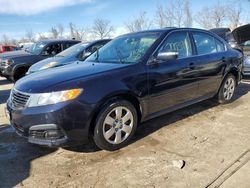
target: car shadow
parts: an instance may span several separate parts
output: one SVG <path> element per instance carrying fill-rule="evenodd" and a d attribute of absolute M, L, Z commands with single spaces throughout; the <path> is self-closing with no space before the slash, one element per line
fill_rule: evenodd
<path fill-rule="evenodd" d="M 182 120 L 199 113 L 201 112 L 217 106 L 220 105 L 216 100 L 210 99 L 198 103 L 170 113 L 161 116 L 147 121 L 142 123 L 138 126 L 134 137 L 130 143 L 131 144 L 140 140 L 157 131 L 163 127 L 165 127 L 174 123 Z M 90 144 L 65 148 L 66 149 L 71 151 L 87 153 L 92 152 L 96 152 L 100 150 L 93 142 L 92 139 L 90 143 Z M 239 100 L 240 98 L 250 92 L 250 79 L 248 83 L 248 81 L 244 81 L 244 83 L 241 83 L 239 87 L 238 87 L 234 96 L 232 100 L 232 102 Z"/>
<path fill-rule="evenodd" d="M 57 150 L 55 149 L 47 148 L 43 148 L 27 143 L 27 140 L 20 137 L 16 134 L 12 127 L 8 125 L 0 125 L 0 187 L 14 187 L 20 183 L 22 186 L 22 181 L 29 177 L 31 167 L 31 163 L 34 159 L 39 158 Z"/>
<path fill-rule="evenodd" d="M 0 85 L 5 85 L 13 83 L 12 82 L 6 79 L 0 79 Z"/>
<path fill-rule="evenodd" d="M 174 123 L 182 120 L 199 113 L 201 112 L 217 106 L 220 105 L 216 100 L 212 99 L 209 99 L 198 103 L 184 108 L 164 115 L 147 121 L 138 126 L 138 127 L 133 140 L 132 139 L 132 143 L 136 142 L 141 139 L 142 139 L 147 136 L 162 128 L 163 127 L 170 125 Z M 250 83 L 244 82 L 245 83 L 241 83 L 237 89 L 235 94 L 232 100 L 232 102 L 236 102 L 243 96 L 249 93 L 250 91 Z"/>
<path fill-rule="evenodd" d="M 8 90 L 0 90 L 0 104 L 2 104 L 6 103 L 6 102 L 8 98 L 10 93 L 10 89 L 6 89 Z"/>

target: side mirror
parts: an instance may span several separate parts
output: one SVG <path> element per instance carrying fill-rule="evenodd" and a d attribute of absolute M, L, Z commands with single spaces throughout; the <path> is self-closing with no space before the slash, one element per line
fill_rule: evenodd
<path fill-rule="evenodd" d="M 176 60 L 178 57 L 178 52 L 162 52 L 157 55 L 157 60 L 161 60 L 165 61 L 170 60 Z"/>

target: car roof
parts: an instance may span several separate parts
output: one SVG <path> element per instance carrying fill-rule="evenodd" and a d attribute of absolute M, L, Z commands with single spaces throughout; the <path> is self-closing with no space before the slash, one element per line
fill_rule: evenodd
<path fill-rule="evenodd" d="M 199 31 L 212 33 L 208 31 L 203 29 L 195 28 L 185 28 L 169 27 L 165 27 L 167 28 L 157 29 L 153 29 L 136 32 L 130 33 L 125 34 L 124 36 L 131 34 L 135 34 L 139 33 L 137 34 L 144 33 L 152 33 L 156 32 L 163 33 L 167 33 L 173 31 L 182 31 L 180 30 L 187 31 L 185 30 L 194 31 Z"/>
<path fill-rule="evenodd" d="M 39 42 L 49 43 L 58 42 L 77 42 L 75 43 L 80 42 L 82 41 L 71 39 L 46 39 L 38 41 Z"/>

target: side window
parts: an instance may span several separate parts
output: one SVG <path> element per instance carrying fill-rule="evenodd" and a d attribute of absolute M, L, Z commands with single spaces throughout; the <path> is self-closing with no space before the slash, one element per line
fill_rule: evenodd
<path fill-rule="evenodd" d="M 62 47 L 60 43 L 57 43 L 49 45 L 45 48 L 45 55 L 49 55 L 48 56 L 52 55 L 53 56 L 61 52 L 62 51 Z"/>
<path fill-rule="evenodd" d="M 215 40 L 217 51 L 217 52 L 221 52 L 225 51 L 225 47 L 223 43 L 220 41 L 216 39 Z"/>
<path fill-rule="evenodd" d="M 205 33 L 198 32 L 194 32 L 193 35 L 195 43 L 197 50 L 198 55 L 208 54 L 211 53 L 215 53 L 217 52 L 217 48 L 215 40 L 215 38 Z"/>
<path fill-rule="evenodd" d="M 85 52 L 87 52 L 94 53 L 95 51 L 103 46 L 103 44 L 96 44 L 86 49 Z"/>
<path fill-rule="evenodd" d="M 4 47 L 5 49 L 3 50 L 7 51 L 11 51 L 11 48 L 8 46 Z"/>
<path fill-rule="evenodd" d="M 188 33 L 189 32 L 176 32 L 174 33 L 169 35 L 161 47 L 159 51 L 160 52 L 178 52 L 178 58 L 183 58 L 187 57 L 192 56 L 192 48 L 190 40 Z"/>

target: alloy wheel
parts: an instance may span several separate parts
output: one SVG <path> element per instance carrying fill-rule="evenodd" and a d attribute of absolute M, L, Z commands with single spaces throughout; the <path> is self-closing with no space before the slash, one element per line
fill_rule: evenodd
<path fill-rule="evenodd" d="M 106 141 L 112 144 L 119 144 L 123 142 L 128 138 L 132 131 L 134 123 L 134 118 L 132 113 L 128 108 L 121 106 L 119 106 L 112 109 L 105 118 L 103 125 L 103 135 Z"/>
<path fill-rule="evenodd" d="M 229 101 L 232 97 L 234 93 L 235 87 L 235 80 L 231 77 L 229 77 L 226 81 L 225 83 L 223 92 L 225 100 Z"/>

